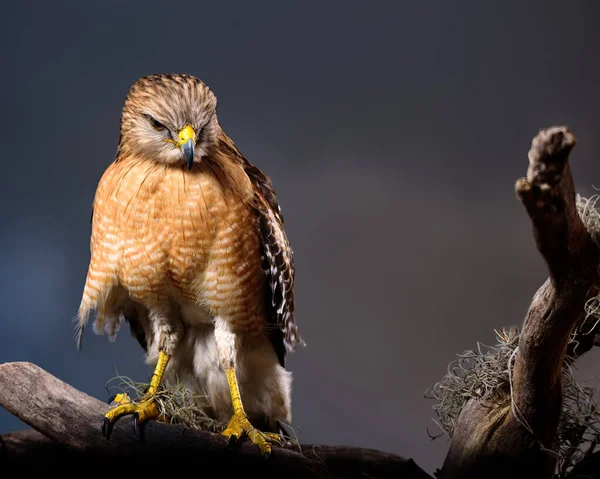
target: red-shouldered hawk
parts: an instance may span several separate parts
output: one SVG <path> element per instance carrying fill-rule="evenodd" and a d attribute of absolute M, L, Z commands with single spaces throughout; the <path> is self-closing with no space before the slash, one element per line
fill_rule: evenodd
<path fill-rule="evenodd" d="M 94 329 L 99 335 L 106 331 L 112 339 L 124 318 L 146 352 L 148 364 L 157 364 L 148 390 L 140 402 L 119 404 L 108 412 L 103 421 L 103 433 L 109 437 L 114 421 L 124 414 L 133 414 L 134 425 L 158 416 L 158 408 L 152 398 L 164 379 L 184 380 L 189 387 L 206 395 L 206 413 L 228 425 L 223 434 L 233 440 L 247 435 L 267 457 L 272 449 L 266 440 L 280 432 L 280 422 L 291 422 L 291 373 L 284 368 L 285 354 L 301 341 L 294 317 L 294 260 L 270 178 L 246 159 L 220 127 L 216 113 L 217 98 L 201 80 L 184 74 L 158 74 L 141 78 L 132 85 L 124 104 L 116 159 L 106 170 L 97 187 L 92 214 L 91 257 L 79 314 L 78 345 L 91 312 L 96 311 Z"/>

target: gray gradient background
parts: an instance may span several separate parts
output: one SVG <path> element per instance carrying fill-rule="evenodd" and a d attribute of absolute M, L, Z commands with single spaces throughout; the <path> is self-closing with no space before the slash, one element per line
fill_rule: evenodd
<path fill-rule="evenodd" d="M 514 195 L 514 181 L 525 173 L 530 142 L 540 127 L 567 123 L 580 140 L 572 159 L 578 192 L 589 196 L 600 183 L 600 65 L 599 2 L 432 2 L 313 2 L 22 2 L 3 2 L 0 22 L 1 86 L 0 259 L 0 361 L 31 360 L 83 391 L 106 400 L 105 381 L 119 372 L 142 381 L 148 377 L 141 350 L 124 329 L 113 344 L 87 330 L 82 353 L 75 350 L 72 319 L 78 307 L 89 258 L 90 211 L 96 183 L 115 153 L 121 105 L 132 81 L 153 72 L 184 72 L 201 77 L 218 95 L 220 122 L 246 156 L 273 177 L 297 263 L 297 318 L 308 347 L 288 358 L 294 374 L 293 417 L 302 441 L 370 446 L 412 457 L 429 472 L 440 465 L 449 443 L 444 438 L 431 442 L 425 430 L 432 427 L 432 402 L 422 397 L 426 388 L 441 377 L 456 353 L 493 340 L 493 328 L 521 322 L 532 295 L 547 277 L 544 265 L 535 248 L 526 214 Z M 0 433 L 23 427 L 17 419 L 0 410 Z M 593 352 L 580 365 L 579 375 L 587 379 L 597 371 Z"/>

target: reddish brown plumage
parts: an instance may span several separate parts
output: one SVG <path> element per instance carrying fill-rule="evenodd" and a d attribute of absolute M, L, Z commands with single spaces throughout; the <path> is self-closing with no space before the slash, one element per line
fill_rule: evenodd
<path fill-rule="evenodd" d="M 261 268 L 261 253 L 257 219 L 252 206 L 255 191 L 240 165 L 223 158 L 218 166 L 207 161 L 195 166 L 191 172 L 182 167 L 173 167 L 131 157 L 126 157 L 110 165 L 99 183 L 94 203 L 92 235 L 92 254 L 83 301 L 84 307 L 102 306 L 107 293 L 120 285 L 127 290 L 131 298 L 147 306 L 155 305 L 179 294 L 192 303 L 204 303 L 217 316 L 228 318 L 242 331 L 253 332 L 262 331 L 264 326 L 264 296 L 265 278 Z"/>

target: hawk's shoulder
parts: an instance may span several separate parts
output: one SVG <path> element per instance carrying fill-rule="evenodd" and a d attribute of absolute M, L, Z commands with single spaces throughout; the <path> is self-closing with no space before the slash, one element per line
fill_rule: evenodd
<path fill-rule="evenodd" d="M 269 286 L 266 290 L 267 318 L 270 336 L 279 357 L 280 362 L 283 366 L 285 351 L 292 351 L 301 340 L 295 318 L 294 286 L 295 272 L 294 255 L 285 232 L 283 216 L 270 178 L 262 171 L 247 160 L 228 137 L 224 135 L 220 146 L 223 151 L 227 151 L 230 157 L 241 164 L 252 184 L 255 192 L 253 206 L 257 216 L 263 262 L 263 267 Z"/>

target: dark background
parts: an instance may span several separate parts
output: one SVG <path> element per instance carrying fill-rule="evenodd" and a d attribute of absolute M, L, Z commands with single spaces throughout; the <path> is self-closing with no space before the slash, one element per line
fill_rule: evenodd
<path fill-rule="evenodd" d="M 563 123 L 571 127 L 579 141 L 572 158 L 578 192 L 588 197 L 600 183 L 600 68 L 598 61 L 600 4 L 596 2 L 364 1 L 322 2 L 110 2 L 3 2 L 0 24 L 1 81 L 0 260 L 0 361 L 30 360 L 87 393 L 106 400 L 105 381 L 119 373 L 143 381 L 149 376 L 141 350 L 124 329 L 113 344 L 87 330 L 82 353 L 75 350 L 72 320 L 77 311 L 89 260 L 90 209 L 98 179 L 115 154 L 121 106 L 130 84 L 142 75 L 158 72 L 190 73 L 203 79 L 219 97 L 220 122 L 245 155 L 273 178 L 297 262 L 297 318 L 308 347 L 288 358 L 294 374 L 293 417 L 302 441 L 370 446 L 412 457 L 429 472 L 440 465 L 448 445 L 445 437 L 431 443 L 425 428 L 434 430 L 432 401 L 423 398 L 425 389 L 442 377 L 457 352 L 494 341 L 493 329 L 521 322 L 533 294 L 546 278 L 546 269 L 532 242 L 529 220 L 514 194 L 514 181 L 525 174 L 530 141 L 540 128 Z M 580 365 L 580 378 L 589 380 L 597 371 L 593 352 Z M 17 419 L 0 410 L 0 433 L 24 426 Z"/>

